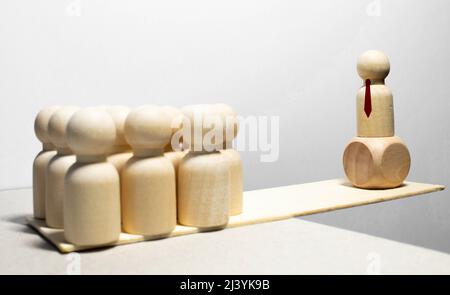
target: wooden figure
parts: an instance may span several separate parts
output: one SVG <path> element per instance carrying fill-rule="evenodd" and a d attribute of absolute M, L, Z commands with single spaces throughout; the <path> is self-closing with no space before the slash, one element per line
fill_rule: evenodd
<path fill-rule="evenodd" d="M 176 179 L 174 167 L 169 159 L 164 156 L 164 148 L 169 143 L 172 133 L 171 118 L 163 108 L 156 106 L 142 106 L 130 112 L 125 122 L 125 136 L 133 151 L 133 156 L 126 164 L 121 173 L 122 186 L 121 190 L 122 204 L 122 223 L 124 232 L 155 237 L 164 237 L 170 234 L 176 226 Z"/>
<path fill-rule="evenodd" d="M 216 104 L 215 106 L 219 112 L 222 112 L 226 119 L 226 131 L 229 134 L 224 134 L 225 141 L 224 142 L 224 149 L 220 152 L 227 156 L 230 167 L 230 190 L 231 188 L 230 197 L 230 216 L 241 214 L 243 209 L 243 182 L 242 161 L 239 152 L 232 148 L 232 140 L 237 136 L 238 130 L 238 122 L 236 114 L 232 108 L 225 104 Z"/>
<path fill-rule="evenodd" d="M 64 178 L 69 168 L 75 161 L 75 157 L 67 144 L 66 127 L 71 117 L 80 108 L 73 106 L 63 106 L 54 112 L 49 121 L 48 126 L 48 132 L 50 140 L 57 149 L 57 153 L 50 161 L 46 169 L 45 177 L 46 181 L 45 208 L 46 222 L 49 227 L 56 228 L 63 228 L 64 219 L 63 215 L 64 189 Z"/>
<path fill-rule="evenodd" d="M 36 116 L 34 124 L 34 128 L 36 136 L 42 143 L 42 149 L 36 156 L 33 162 L 33 207 L 34 217 L 40 219 L 45 219 L 45 171 L 51 158 L 56 154 L 55 146 L 52 144 L 48 134 L 48 123 L 52 114 L 60 107 L 56 106 L 52 106 L 42 109 Z"/>
<path fill-rule="evenodd" d="M 116 136 L 115 122 L 107 112 L 93 108 L 87 108 L 76 112 L 71 118 L 67 127 L 67 138 L 69 146 L 76 155 L 76 163 L 71 166 L 65 177 L 64 222 L 64 233 L 67 241 L 79 246 L 103 245 L 112 243 L 118 240 L 121 230 L 120 201 L 120 188 L 119 175 L 114 165 L 107 161 L 107 156 L 117 143 Z"/>
<path fill-rule="evenodd" d="M 130 111 L 130 107 L 115 105 L 117 106 L 108 106 L 104 107 L 104 110 L 109 113 L 113 120 L 115 124 L 116 135 L 116 139 L 111 154 L 107 157 L 107 161 L 113 164 L 116 168 L 119 174 L 126 163 L 133 155 L 130 146 L 127 142 L 125 138 L 124 129 L 125 121 Z"/>
<path fill-rule="evenodd" d="M 373 50 L 369 50 L 361 55 L 358 59 L 357 64 L 357 71 L 359 75 L 363 80 L 364 84 L 359 90 L 357 94 L 357 102 L 356 106 L 357 118 L 357 136 L 362 137 L 387 137 L 394 136 L 394 123 L 393 96 L 390 90 L 385 84 L 385 79 L 389 73 L 390 69 L 390 64 L 386 55 L 382 52 Z"/>
<path fill-rule="evenodd" d="M 228 159 L 220 150 L 224 142 L 220 135 L 223 131 L 225 124 L 225 117 L 211 105 L 195 105 L 182 108 L 185 118 L 183 125 L 183 141 L 189 148 L 189 153 L 181 160 L 178 170 L 178 220 L 181 225 L 193 226 L 208 230 L 223 228 L 228 222 L 230 198 L 230 167 Z"/>
<path fill-rule="evenodd" d="M 344 169 L 347 177 L 354 186 L 362 188 L 392 188 L 400 186 L 409 173 L 410 165 L 410 154 L 404 142 L 398 137 L 394 135 L 394 124 L 393 97 L 391 92 L 384 82 L 390 70 L 390 64 L 386 55 L 381 51 L 370 50 L 363 53 L 358 59 L 357 70 L 364 83 L 357 95 L 357 137 L 353 138 L 344 151 L 343 159 Z"/>

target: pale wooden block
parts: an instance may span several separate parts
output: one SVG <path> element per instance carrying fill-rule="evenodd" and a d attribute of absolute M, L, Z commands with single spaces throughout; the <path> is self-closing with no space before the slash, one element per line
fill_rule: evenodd
<path fill-rule="evenodd" d="M 324 181 L 244 192 L 243 214 L 230 217 L 227 227 L 234 227 L 286 219 L 293 217 L 330 211 L 398 199 L 443 190 L 445 186 L 411 182 L 406 182 L 398 188 L 379 190 L 370 190 L 355 188 L 346 181 L 341 179 L 333 179 Z M 63 230 L 46 227 L 45 221 L 28 217 L 29 224 L 64 253 L 89 249 L 98 248 L 98 246 L 86 247 L 80 247 L 67 243 L 64 238 Z M 118 241 L 110 245 L 104 245 L 101 247 L 134 243 L 154 239 L 156 237 L 121 233 Z M 178 225 L 169 237 L 191 234 L 199 232 L 197 228 Z"/>

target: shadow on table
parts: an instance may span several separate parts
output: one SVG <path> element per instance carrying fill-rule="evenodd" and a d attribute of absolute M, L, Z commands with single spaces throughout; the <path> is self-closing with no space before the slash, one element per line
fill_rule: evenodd
<path fill-rule="evenodd" d="M 34 235 L 38 238 L 31 243 L 28 243 L 31 247 L 52 252 L 59 253 L 63 255 L 69 253 L 61 253 L 57 247 L 43 235 L 28 225 L 27 218 L 30 215 L 20 214 L 16 214 L 18 215 L 13 215 L 2 218 L 2 222 L 3 221 L 13 224 L 15 226 L 11 229 L 15 231 L 26 234 Z M 105 246 L 101 248 L 89 249 L 83 250 L 83 253 L 97 252 L 104 251 L 115 246 Z"/>
<path fill-rule="evenodd" d="M 14 215 L 11 215 L 1 219 L 4 221 L 9 222 L 15 224 L 20 224 L 25 225 L 27 224 L 27 220 L 26 219 L 27 215 L 23 214 L 18 214 Z"/>
<path fill-rule="evenodd" d="M 354 186 L 349 182 L 345 180 L 342 180 L 340 183 L 340 185 L 345 186 L 351 188 L 355 188 L 355 186 Z M 368 189 L 358 188 L 362 190 L 381 191 L 386 190 L 384 189 L 377 189 L 379 188 Z M 399 188 L 407 186 L 407 185 L 409 185 L 404 183 L 400 185 L 395 188 Z"/>
<path fill-rule="evenodd" d="M 357 207 L 299 217 L 299 219 L 353 231 L 399 242 L 442 252 L 450 254 L 450 240 L 445 232 L 445 221 L 437 217 L 429 204 L 430 200 L 425 197 L 417 197 L 397 200 Z M 434 198 L 448 194 L 446 190 L 440 192 L 436 192 Z"/>
<path fill-rule="evenodd" d="M 10 229 L 23 234 L 35 235 L 38 239 L 34 240 L 27 245 L 29 245 L 34 248 L 37 248 L 43 250 L 54 252 L 58 250 L 52 245 L 42 236 L 36 231 L 29 226 L 28 226 L 26 218 L 28 216 L 24 214 L 15 214 L 17 215 L 12 215 L 2 218 L 2 221 L 9 223 L 13 225 Z"/>

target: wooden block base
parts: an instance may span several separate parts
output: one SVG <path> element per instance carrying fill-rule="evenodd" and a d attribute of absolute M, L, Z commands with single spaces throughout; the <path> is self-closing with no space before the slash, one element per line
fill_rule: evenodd
<path fill-rule="evenodd" d="M 444 186 L 440 185 L 406 182 L 398 188 L 373 190 L 356 188 L 346 181 L 341 179 L 323 181 L 244 192 L 243 214 L 231 216 L 227 228 L 287 219 L 292 217 L 313 214 L 397 199 L 444 190 Z M 81 247 L 65 242 L 63 230 L 47 228 L 44 221 L 30 217 L 28 221 L 29 225 L 37 231 L 63 253 L 133 243 L 160 238 L 122 233 L 118 241 L 111 245 Z M 178 225 L 169 237 L 191 234 L 201 232 L 198 228 Z"/>

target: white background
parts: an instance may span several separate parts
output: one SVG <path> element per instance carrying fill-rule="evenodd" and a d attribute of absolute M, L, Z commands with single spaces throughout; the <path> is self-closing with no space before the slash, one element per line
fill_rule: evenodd
<path fill-rule="evenodd" d="M 243 152 L 246 190 L 314 181 L 343 176 L 341 157 L 345 145 L 355 133 L 355 94 L 361 82 L 355 71 L 357 55 L 368 49 L 382 49 L 391 59 L 391 72 L 386 82 L 394 94 L 396 133 L 406 141 L 412 155 L 412 165 L 409 180 L 449 185 L 450 172 L 450 15 L 450 0 L 423 1 L 323 0 L 318 1 L 172 0 L 165 1 L 71 0 L 3 0 L 0 4 L 0 131 L 1 137 L 0 160 L 0 189 L 30 186 L 32 160 L 41 147 L 33 133 L 33 120 L 40 107 L 53 104 L 74 104 L 82 106 L 105 104 L 126 104 L 133 106 L 152 103 L 178 106 L 203 102 L 222 102 L 231 104 L 240 115 L 280 115 L 280 159 L 272 163 L 262 163 L 258 152 Z M 450 196 L 446 191 L 430 196 L 309 217 L 309 219 L 414 244 L 450 252 Z"/>

